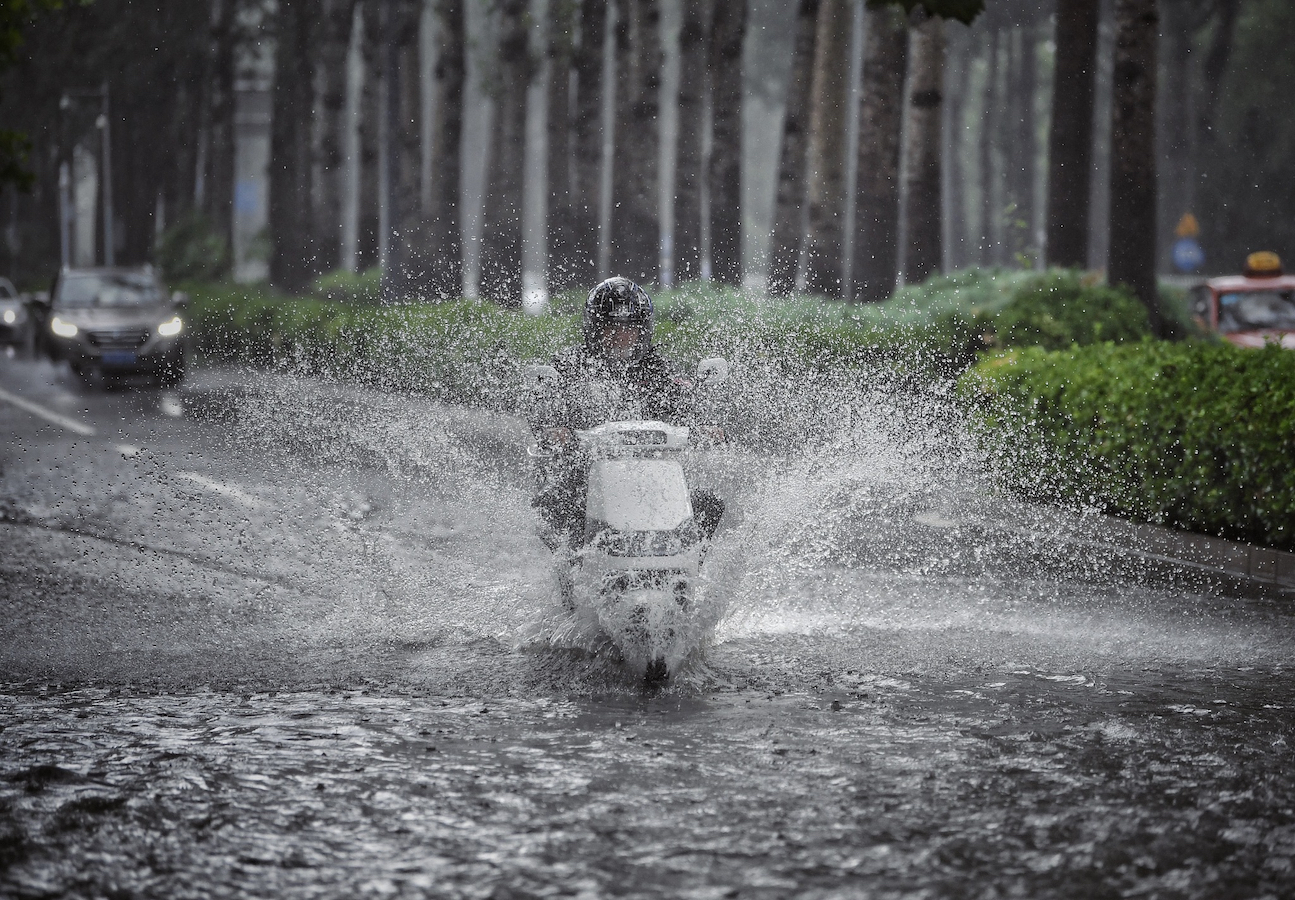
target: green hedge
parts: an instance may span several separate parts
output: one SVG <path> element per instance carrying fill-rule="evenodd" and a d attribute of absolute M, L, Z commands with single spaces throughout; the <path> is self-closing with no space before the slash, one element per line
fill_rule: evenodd
<path fill-rule="evenodd" d="M 706 282 L 655 293 L 658 310 L 657 340 L 667 354 L 687 362 L 719 353 L 741 361 L 758 360 L 787 369 L 837 372 L 875 365 L 919 379 L 952 375 L 968 367 L 985 348 L 1043 343 L 1053 347 L 1108 339 L 1135 340 L 1147 335 L 1146 316 L 1128 293 L 1088 282 L 1076 272 L 1029 273 L 970 270 L 906 289 L 884 304 L 854 305 L 811 296 L 761 297 Z M 583 291 L 555 297 L 548 315 L 533 318 L 486 302 L 464 301 L 377 306 L 378 275 L 374 269 L 360 275 L 336 274 L 317 280 L 310 297 L 289 297 L 268 291 L 199 284 L 190 285 L 198 344 L 207 354 L 262 363 L 285 360 L 360 376 L 366 362 L 378 370 L 372 377 L 407 379 L 409 388 L 456 384 L 458 394 L 470 389 L 468 374 L 455 367 L 476 368 L 507 354 L 517 359 L 545 358 L 561 345 L 576 340 Z"/>
<path fill-rule="evenodd" d="M 977 413 L 974 427 L 999 464 L 1002 477 L 1012 488 L 1039 499 L 1060 500 L 1132 518 L 1295 551 L 1295 354 L 1272 346 L 1264 350 L 1245 350 L 1222 344 L 1149 342 L 1125 345 L 1102 344 L 1055 353 L 1036 347 L 985 359 L 961 379 L 960 389 Z"/>

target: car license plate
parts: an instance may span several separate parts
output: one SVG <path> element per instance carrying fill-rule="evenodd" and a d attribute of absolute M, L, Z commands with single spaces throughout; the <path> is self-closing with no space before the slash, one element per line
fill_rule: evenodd
<path fill-rule="evenodd" d="M 102 354 L 102 363 L 110 365 L 128 365 L 136 363 L 137 359 L 136 353 L 131 351 L 109 351 Z"/>

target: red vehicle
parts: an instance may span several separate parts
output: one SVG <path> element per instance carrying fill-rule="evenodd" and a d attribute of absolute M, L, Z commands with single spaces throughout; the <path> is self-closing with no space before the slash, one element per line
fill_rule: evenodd
<path fill-rule="evenodd" d="M 1259 348 L 1270 342 L 1277 342 L 1285 348 L 1295 349 L 1295 276 L 1284 275 L 1278 255 L 1268 252 L 1258 252 L 1248 256 L 1244 275 L 1213 278 L 1193 290 L 1193 312 L 1203 325 L 1237 346 Z"/>

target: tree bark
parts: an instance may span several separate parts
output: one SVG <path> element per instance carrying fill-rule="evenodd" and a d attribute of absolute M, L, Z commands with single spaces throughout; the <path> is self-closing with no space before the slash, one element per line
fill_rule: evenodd
<path fill-rule="evenodd" d="M 1057 0 L 1055 43 L 1056 55 L 1049 148 L 1048 201 L 1046 256 L 1051 266 L 1083 268 L 1087 262 L 1093 137 L 1094 81 L 1096 69 L 1100 0 Z"/>
<path fill-rule="evenodd" d="M 816 25 L 816 49 L 811 94 L 807 184 L 808 217 L 806 290 L 836 298 L 841 297 L 844 263 L 845 177 L 846 106 L 849 98 L 848 67 L 852 9 L 847 0 L 821 0 Z"/>
<path fill-rule="evenodd" d="M 675 222 L 674 253 L 676 281 L 680 283 L 701 278 L 702 259 L 701 246 L 702 186 L 705 180 L 703 148 L 704 110 L 707 70 L 707 45 L 712 6 L 711 0 L 694 0 L 684 4 L 680 35 L 679 135 L 675 193 Z"/>
<path fill-rule="evenodd" d="M 664 50 L 660 38 L 660 0 L 624 0 L 615 30 L 618 66 L 616 104 L 618 109 L 613 169 L 612 272 L 642 283 L 655 281 L 658 275 L 660 228 L 658 191 L 659 187 L 659 99 Z"/>
<path fill-rule="evenodd" d="M 1117 26 L 1113 94 L 1109 281 L 1129 287 L 1147 308 L 1153 334 L 1166 336 L 1166 324 L 1160 308 L 1156 278 L 1156 206 L 1155 107 L 1158 13 L 1156 0 L 1117 0 L 1115 10 Z"/>
<path fill-rule="evenodd" d="M 273 282 L 287 291 L 301 292 L 315 273 L 311 249 L 310 204 L 312 71 L 310 50 L 313 39 L 310 12 L 302 0 L 280 0 L 277 19 L 276 70 L 273 93 L 269 198 L 269 228 L 271 239 L 270 277 Z"/>
<path fill-rule="evenodd" d="M 795 287 L 805 226 L 805 196 L 811 89 L 813 78 L 819 0 L 800 0 L 794 46 L 788 81 L 769 263 L 769 290 L 776 294 L 789 294 Z"/>
<path fill-rule="evenodd" d="M 712 13 L 709 58 L 711 78 L 712 146 L 708 168 L 710 219 L 710 246 L 712 277 L 719 282 L 736 285 L 741 283 L 741 166 L 742 148 L 741 133 L 742 83 L 741 72 L 742 48 L 746 25 L 747 0 L 715 0 Z"/>
<path fill-rule="evenodd" d="M 918 283 L 939 272 L 942 262 L 941 135 L 944 61 L 945 51 L 944 22 L 941 18 L 919 14 L 909 28 L 909 75 L 906 93 L 905 152 L 905 240 L 903 270 L 907 283 Z"/>
<path fill-rule="evenodd" d="M 895 8 L 869 10 L 860 102 L 856 220 L 853 279 L 857 299 L 870 302 L 885 300 L 893 293 L 898 269 L 899 175 L 904 83 L 908 56 L 907 26 L 903 14 Z"/>
<path fill-rule="evenodd" d="M 591 286 L 596 277 L 596 259 L 599 240 L 598 227 L 603 143 L 602 104 L 604 95 L 603 74 L 603 52 L 608 9 L 607 0 L 582 0 L 579 7 L 579 51 L 574 56 L 575 99 L 571 124 L 572 158 L 568 208 L 570 237 L 554 247 L 551 269 L 565 286 Z"/>

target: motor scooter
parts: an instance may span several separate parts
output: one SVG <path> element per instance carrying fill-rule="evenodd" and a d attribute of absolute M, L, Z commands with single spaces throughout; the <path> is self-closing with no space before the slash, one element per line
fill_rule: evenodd
<path fill-rule="evenodd" d="M 681 457 L 695 444 L 691 429 L 654 420 L 609 421 L 586 430 L 568 431 L 560 442 L 549 438 L 550 429 L 538 428 L 539 439 L 527 449 L 540 491 L 578 466 L 585 476 L 583 533 L 547 541 L 554 552 L 558 587 L 564 607 L 573 615 L 590 617 L 617 648 L 625 664 L 651 684 L 663 683 L 704 637 L 706 619 L 697 610 L 698 577 L 716 522 L 706 520 L 706 510 L 696 508 L 698 494 L 690 490 Z M 698 367 L 697 384 L 706 388 L 726 380 L 729 366 L 722 358 L 704 360 Z M 531 366 L 526 375 L 532 390 L 542 391 L 557 381 L 557 372 L 550 366 Z"/>

